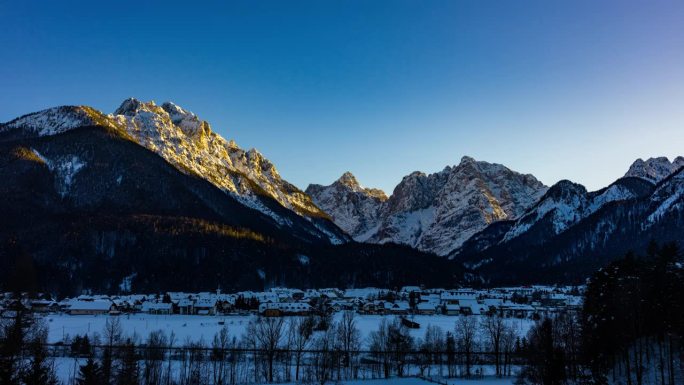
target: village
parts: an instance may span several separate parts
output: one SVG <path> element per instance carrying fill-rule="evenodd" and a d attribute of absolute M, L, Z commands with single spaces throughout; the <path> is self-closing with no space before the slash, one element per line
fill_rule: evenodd
<path fill-rule="evenodd" d="M 257 314 L 268 317 L 328 314 L 344 311 L 352 311 L 362 315 L 395 315 L 399 316 L 418 315 L 426 316 L 433 315 L 462 316 L 475 315 L 496 315 L 507 318 L 535 319 L 561 312 L 576 311 L 581 308 L 583 287 L 569 286 L 529 286 L 482 289 L 463 288 L 457 289 L 429 289 L 416 286 L 406 286 L 395 290 L 376 288 L 341 289 L 331 288 L 302 290 L 294 288 L 273 288 L 260 292 L 245 291 L 236 293 L 208 292 L 193 293 L 171 292 L 160 294 L 86 295 L 58 300 L 45 295 L 34 296 L 5 293 L 0 295 L 0 316 L 7 318 L 20 309 L 38 313 L 58 313 L 75 316 L 84 315 L 111 315 L 132 314 L 222 316 Z"/>

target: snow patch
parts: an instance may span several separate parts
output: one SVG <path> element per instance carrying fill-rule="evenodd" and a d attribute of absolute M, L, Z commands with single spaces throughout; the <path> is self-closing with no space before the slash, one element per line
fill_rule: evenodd
<path fill-rule="evenodd" d="M 301 264 L 305 266 L 310 264 L 310 259 L 308 256 L 301 254 L 298 255 L 298 259 L 300 263 Z"/>
<path fill-rule="evenodd" d="M 76 174 L 86 166 L 86 162 L 75 155 L 67 155 L 58 157 L 50 160 L 33 148 L 32 150 L 47 166 L 49 170 L 55 174 L 55 187 L 59 195 L 63 197 L 67 196 L 72 185 Z"/>
<path fill-rule="evenodd" d="M 123 278 L 119 286 L 120 291 L 126 293 L 130 293 L 132 289 L 132 283 L 133 279 L 137 276 L 137 273 L 133 273 L 128 276 Z"/>

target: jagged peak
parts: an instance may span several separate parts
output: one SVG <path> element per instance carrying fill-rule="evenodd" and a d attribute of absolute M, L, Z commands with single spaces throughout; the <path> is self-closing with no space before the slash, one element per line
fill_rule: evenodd
<path fill-rule="evenodd" d="M 461 164 L 470 163 L 476 163 L 477 161 L 472 157 L 465 155 L 464 157 L 463 155 L 460 161 Z"/>
<path fill-rule="evenodd" d="M 143 103 L 135 98 L 131 97 L 124 100 L 118 108 L 114 111 L 114 115 L 120 115 L 131 116 L 135 114 L 139 110 Z M 154 102 L 151 103 L 154 104 Z"/>
<path fill-rule="evenodd" d="M 352 188 L 353 189 L 359 188 L 361 187 L 358 181 L 354 175 L 351 172 L 347 171 L 339 178 L 338 178 L 336 182 L 347 186 Z"/>
<path fill-rule="evenodd" d="M 350 171 L 345 171 L 334 183 L 334 184 L 346 186 L 350 189 L 355 192 L 360 192 L 373 197 L 382 201 L 387 200 L 387 196 L 383 190 L 375 188 L 366 188 L 361 185 L 356 178 Z"/>
<path fill-rule="evenodd" d="M 668 158 L 664 156 L 652 157 L 645 160 L 639 158 L 635 161 L 634 161 L 625 175 L 627 177 L 631 176 L 635 177 L 639 177 L 650 181 L 656 183 L 664 179 L 671 174 L 676 171 L 684 165 L 684 157 L 678 155 L 671 163 Z"/>
<path fill-rule="evenodd" d="M 247 151 L 248 156 L 253 157 L 263 157 L 259 150 L 253 147 Z"/>
<path fill-rule="evenodd" d="M 174 125 L 190 136 L 195 138 L 209 135 L 211 132 L 211 128 L 208 122 L 202 120 L 196 115 L 190 111 L 183 108 L 172 102 L 168 101 L 159 106 L 153 101 L 143 102 L 135 98 L 128 98 L 114 111 L 113 115 L 134 118 L 138 117 L 141 112 L 150 113 L 164 121 L 168 120 Z M 162 125 L 158 128 L 165 128 Z"/>
<path fill-rule="evenodd" d="M 413 179 L 422 177 L 426 177 L 427 175 L 426 173 L 419 171 L 414 171 L 409 174 L 403 177 L 402 179 L 404 180 L 409 179 Z"/>
<path fill-rule="evenodd" d="M 551 186 L 541 200 L 551 197 L 555 198 L 566 197 L 570 195 L 583 195 L 587 194 L 587 189 L 582 185 L 565 179 L 559 181 L 555 184 Z"/>
<path fill-rule="evenodd" d="M 172 102 L 164 102 L 161 106 L 162 109 L 168 113 L 172 121 L 176 123 L 186 119 L 190 119 L 199 121 L 199 118 L 193 113 L 184 109 L 177 105 Z"/>

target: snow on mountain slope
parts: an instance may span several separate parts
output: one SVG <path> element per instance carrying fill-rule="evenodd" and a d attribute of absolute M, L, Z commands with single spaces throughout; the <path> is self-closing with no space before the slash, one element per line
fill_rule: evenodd
<path fill-rule="evenodd" d="M 536 201 L 546 191 L 546 187 L 532 176 L 516 173 L 501 165 L 476 161 L 469 157 L 463 157 L 460 164 L 430 175 L 419 172 L 408 174 L 396 187 L 392 195 L 386 200 L 383 195 L 374 195 L 373 190 L 360 188 L 351 174 L 345 175 L 330 186 L 311 185 L 307 190 L 317 204 L 332 216 L 335 222 L 350 233 L 356 240 L 377 243 L 393 242 L 409 245 L 422 250 L 444 255 L 456 248 L 469 237 L 494 221 L 515 218 Z"/>
<path fill-rule="evenodd" d="M 320 229 L 327 226 L 318 221 L 328 217 L 312 202 L 310 197 L 293 185 L 282 179 L 274 165 L 255 149 L 246 151 L 212 131 L 209 123 L 201 120 L 194 114 L 172 103 L 157 105 L 153 102 L 142 102 L 132 98 L 124 101 L 113 114 L 105 115 L 91 107 L 81 106 L 66 106 L 53 108 L 20 117 L 0 127 L 0 136 L 18 137 L 54 135 L 78 127 L 92 125 L 105 125 L 124 132 L 139 144 L 158 154 L 181 171 L 198 175 L 225 191 L 231 193 L 243 203 L 268 215 L 282 225 L 287 226 L 287 218 L 277 216 L 259 197 L 266 196 L 273 198 L 282 205 L 311 220 L 318 229 L 331 235 L 331 241 L 337 243 L 347 241 L 339 229 Z"/>
<path fill-rule="evenodd" d="M 47 166 L 49 170 L 55 173 L 55 187 L 60 196 L 65 197 L 68 193 L 73 181 L 74 176 L 87 164 L 75 155 L 66 156 L 55 159 L 48 159 L 44 156 L 40 154 L 37 150 L 33 149 L 33 153 Z"/>
<path fill-rule="evenodd" d="M 111 126 L 115 124 L 114 121 L 100 112 L 88 106 L 60 106 L 29 114 L 20 117 L 0 126 L 0 134 L 8 134 L 13 132 L 26 136 L 45 136 L 58 134 L 81 126 L 97 124 Z"/>
<path fill-rule="evenodd" d="M 558 234 L 581 219 L 584 215 L 589 202 L 586 189 L 583 186 L 564 180 L 551 187 L 538 203 L 519 219 L 503 238 L 504 242 L 519 236 L 527 231 L 533 226 L 544 218 L 548 218 L 551 222 L 553 227 L 552 230 L 554 234 Z"/>
<path fill-rule="evenodd" d="M 659 185 L 651 196 L 650 202 L 652 209 L 642 226 L 643 228 L 647 228 L 651 226 L 669 213 L 675 211 L 684 211 L 684 169 L 667 178 Z"/>
<path fill-rule="evenodd" d="M 533 176 L 520 174 L 509 169 L 502 165 L 479 161 L 467 156 L 462 158 L 459 164 L 434 174 L 413 173 L 403 179 L 383 208 L 383 221 L 378 231 L 370 240 L 381 243 L 390 242 L 406 243 L 423 250 L 445 255 L 458 247 L 471 236 L 495 221 L 516 218 L 537 201 L 547 188 Z M 409 223 L 421 223 L 417 225 L 403 227 L 403 218 L 414 218 Z"/>
<path fill-rule="evenodd" d="M 501 242 L 505 242 L 517 237 L 526 232 L 538 222 L 545 218 L 551 221 L 551 234 L 559 234 L 588 216 L 596 212 L 607 204 L 618 201 L 623 201 L 638 198 L 652 191 L 652 183 L 645 180 L 630 180 L 630 176 L 620 179 L 604 189 L 593 192 L 589 192 L 581 185 L 565 180 L 559 182 L 550 188 L 537 204 L 530 208 L 528 212 L 515 222 L 511 229 L 506 233 Z"/>
<path fill-rule="evenodd" d="M 337 180 L 329 186 L 325 186 L 313 184 L 307 187 L 306 192 L 313 200 L 315 204 L 331 216 L 334 222 L 348 234 L 352 235 L 355 240 L 364 241 L 377 229 L 379 210 L 382 204 L 387 198 L 384 192 L 378 189 L 363 188 L 350 172 L 346 172 Z"/>
<path fill-rule="evenodd" d="M 637 159 L 630 167 L 625 176 L 639 177 L 650 181 L 656 183 L 660 181 L 679 169 L 684 165 L 684 157 L 678 156 L 671 163 L 667 157 L 650 158 L 647 160 Z"/>

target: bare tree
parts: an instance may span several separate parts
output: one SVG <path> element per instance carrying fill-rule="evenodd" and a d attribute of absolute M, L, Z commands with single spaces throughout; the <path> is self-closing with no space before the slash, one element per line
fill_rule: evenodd
<path fill-rule="evenodd" d="M 167 345 L 169 352 L 168 356 L 168 360 L 166 374 L 166 385 L 170 385 L 171 381 L 172 373 L 172 359 L 171 352 L 174 345 L 176 341 L 176 336 L 175 334 L 172 330 L 169 334 L 167 341 Z"/>
<path fill-rule="evenodd" d="M 303 353 L 309 346 L 313 334 L 314 322 L 313 318 L 309 317 L 298 317 L 290 320 L 288 334 L 291 341 L 292 350 L 294 351 L 295 359 L 295 381 L 299 381 L 301 361 Z"/>
<path fill-rule="evenodd" d="M 223 385 L 225 381 L 226 375 L 225 365 L 226 363 L 226 351 L 229 345 L 230 339 L 227 327 L 224 326 L 215 334 L 212 343 L 211 357 L 212 371 L 212 383 L 218 385 Z"/>
<path fill-rule="evenodd" d="M 388 334 L 388 351 L 391 352 L 392 358 L 396 373 L 401 378 L 404 374 L 404 370 L 407 359 L 413 349 L 414 342 L 413 338 L 410 334 L 408 329 L 399 318 L 395 318 L 392 322 L 389 323 Z"/>
<path fill-rule="evenodd" d="M 267 378 L 268 382 L 273 382 L 274 363 L 275 357 L 280 346 L 284 333 L 284 318 L 280 317 L 258 317 L 255 322 L 256 328 L 256 334 L 255 336 L 259 346 L 263 351 L 267 359 L 268 367 Z"/>
<path fill-rule="evenodd" d="M 258 359 L 259 359 L 258 350 L 260 349 L 259 342 L 256 336 L 257 332 L 257 319 L 251 319 L 246 328 L 245 333 L 242 338 L 242 345 L 246 348 L 252 351 L 253 366 L 254 382 L 256 383 L 260 382 L 259 379 L 258 368 L 259 364 Z"/>
<path fill-rule="evenodd" d="M 355 366 L 353 361 L 357 358 L 357 353 L 360 348 L 360 332 L 357 327 L 354 311 L 344 311 L 342 317 L 336 328 L 337 332 L 337 339 L 341 350 L 344 355 L 343 358 L 343 365 L 346 370 L 345 374 L 347 378 L 352 378 L 352 372 Z"/>
<path fill-rule="evenodd" d="M 382 318 L 378 327 L 378 330 L 372 331 L 369 335 L 370 345 L 369 345 L 371 353 L 376 361 L 380 363 L 384 378 L 388 378 L 390 375 L 390 360 L 387 351 L 389 344 L 389 323 L 386 318 Z"/>
<path fill-rule="evenodd" d="M 315 371 L 314 370 L 315 379 L 322 385 L 331 379 L 334 363 L 334 359 L 335 333 L 333 328 L 329 328 L 318 335 L 313 344 L 315 350 L 313 355 Z"/>
<path fill-rule="evenodd" d="M 463 353 L 465 359 L 466 377 L 470 377 L 473 360 L 472 354 L 476 346 L 476 336 L 478 325 L 477 317 L 467 316 L 460 316 L 455 325 L 455 336 L 458 349 Z"/>
<path fill-rule="evenodd" d="M 495 362 L 495 371 L 497 376 L 501 376 L 501 363 L 500 361 L 502 340 L 506 331 L 506 326 L 503 318 L 496 315 L 492 315 L 485 317 L 481 324 L 482 332 L 485 337 L 490 350 L 494 356 Z"/>
<path fill-rule="evenodd" d="M 433 365 L 438 365 L 441 375 L 442 359 L 442 353 L 445 349 L 445 337 L 442 329 L 434 325 L 429 325 L 426 329 L 424 338 L 419 345 L 421 354 L 421 374 L 425 374 L 426 369 L 429 377 Z"/>
<path fill-rule="evenodd" d="M 110 383 L 113 375 L 114 365 L 113 348 L 121 342 L 122 336 L 122 329 L 119 317 L 118 318 L 107 317 L 103 331 L 103 337 L 105 346 L 103 351 L 102 362 L 102 370 L 104 381 L 106 384 Z"/>
<path fill-rule="evenodd" d="M 511 371 L 512 355 L 516 347 L 516 342 L 519 336 L 518 335 L 515 328 L 510 325 L 506 325 L 502 338 L 501 343 L 501 347 L 503 354 L 503 366 L 502 371 L 504 376 L 511 376 Z"/>
<path fill-rule="evenodd" d="M 148 337 L 146 344 L 146 349 L 143 350 L 143 383 L 146 385 L 159 385 L 162 383 L 163 371 L 163 364 L 167 343 L 165 334 L 160 330 L 152 332 Z"/>

